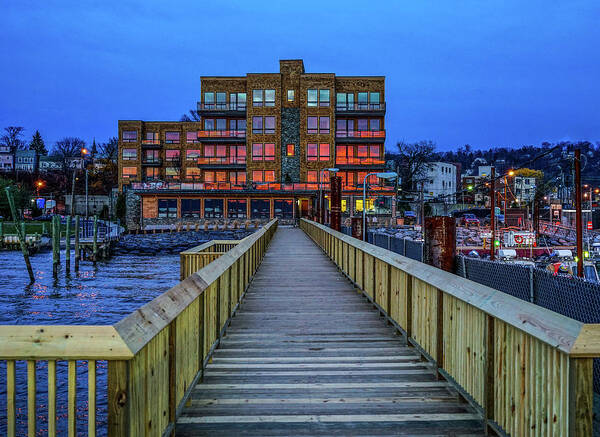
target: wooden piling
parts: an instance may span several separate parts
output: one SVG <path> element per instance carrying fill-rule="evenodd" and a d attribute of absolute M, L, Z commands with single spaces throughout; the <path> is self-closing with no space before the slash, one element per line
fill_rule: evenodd
<path fill-rule="evenodd" d="M 75 240 L 74 244 L 75 258 L 75 272 L 79 271 L 80 252 L 79 241 L 79 233 L 80 219 L 79 215 L 75 215 Z"/>
<path fill-rule="evenodd" d="M 93 221 L 93 260 L 94 264 L 96 264 L 98 255 L 98 247 L 97 243 L 98 229 L 98 217 L 99 216 L 95 215 Z"/>
<path fill-rule="evenodd" d="M 11 212 L 15 226 L 19 239 L 20 246 L 25 262 L 31 282 L 34 282 L 35 278 L 33 272 L 29 258 L 29 254 L 26 246 L 25 235 L 22 234 L 23 228 L 17 225 L 19 221 L 15 204 L 11 189 L 11 187 L 6 187 L 5 190 L 9 204 Z"/>
<path fill-rule="evenodd" d="M 65 240 L 66 246 L 65 253 L 65 257 L 66 273 L 69 274 L 70 272 L 70 262 L 71 258 L 70 254 L 71 242 L 71 217 L 69 214 L 66 218 L 66 229 Z"/>
<path fill-rule="evenodd" d="M 57 279 L 60 260 L 60 220 L 59 216 L 55 215 L 52 220 L 52 240 L 53 262 L 53 277 Z"/>

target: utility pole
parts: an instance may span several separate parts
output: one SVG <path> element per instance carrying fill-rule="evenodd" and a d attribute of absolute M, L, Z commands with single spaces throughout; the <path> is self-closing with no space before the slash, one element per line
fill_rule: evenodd
<path fill-rule="evenodd" d="M 73 169 L 72 182 L 72 190 L 71 209 L 71 215 L 74 215 L 75 197 L 75 193 L 74 195 L 75 190 L 76 170 L 77 169 Z"/>
<path fill-rule="evenodd" d="M 575 201 L 576 205 L 576 234 L 577 256 L 577 276 L 581 278 L 584 277 L 583 266 L 583 246 L 582 235 L 583 231 L 582 214 L 582 198 L 581 175 L 581 150 L 576 148 L 575 153 L 574 168 L 575 166 L 575 191 L 576 197 Z"/>
<path fill-rule="evenodd" d="M 88 171 L 86 167 L 85 172 L 85 185 L 86 183 L 85 192 L 85 199 L 86 217 L 86 223 L 88 219 Z"/>
<path fill-rule="evenodd" d="M 491 237 L 491 249 L 490 258 L 493 262 L 495 259 L 495 243 L 496 239 L 495 212 L 495 168 L 493 165 L 491 168 L 490 195 L 490 206 L 491 210 L 490 215 Z"/>
<path fill-rule="evenodd" d="M 421 182 L 420 197 L 420 207 L 421 223 L 423 235 L 424 235 L 425 217 L 424 196 L 424 182 Z"/>

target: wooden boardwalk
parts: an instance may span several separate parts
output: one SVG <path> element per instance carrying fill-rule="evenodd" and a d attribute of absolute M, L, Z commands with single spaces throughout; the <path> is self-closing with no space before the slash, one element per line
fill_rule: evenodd
<path fill-rule="evenodd" d="M 190 400 L 177 421 L 176 432 L 177 436 L 222 435 L 445 435 L 459 436 L 483 435 L 484 423 L 470 406 L 462 401 L 447 382 L 438 380 L 432 367 L 422 360 L 385 321 L 301 229 L 279 228 L 240 308 L 205 371 L 203 380 L 194 388 Z"/>

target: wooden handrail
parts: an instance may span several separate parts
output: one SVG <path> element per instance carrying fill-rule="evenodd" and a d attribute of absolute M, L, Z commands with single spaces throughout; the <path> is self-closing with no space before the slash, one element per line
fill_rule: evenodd
<path fill-rule="evenodd" d="M 93 408 L 96 404 L 96 360 L 108 361 L 108 436 L 168 435 L 172 430 L 176 419 L 228 324 L 260 263 L 277 228 L 276 218 L 262 228 L 239 242 L 230 250 L 208 265 L 192 274 L 175 286 L 112 326 L 0 326 L 0 360 L 7 361 L 7 436 L 16 436 L 16 401 L 17 374 L 15 364 L 17 360 L 27 360 L 28 418 L 28 433 L 36 435 L 36 361 L 48 360 L 48 404 L 49 412 L 48 435 L 56 436 L 56 393 L 58 384 L 56 376 L 56 362 L 68 360 L 68 435 L 76 434 L 76 370 L 77 360 L 88 360 L 88 403 Z M 89 411 L 88 436 L 96 434 L 95 411 Z M 234 242 L 223 240 L 216 244 Z"/>
<path fill-rule="evenodd" d="M 421 353 L 436 365 L 440 374 L 452 382 L 481 411 L 490 427 L 514 435 L 557 435 L 586 436 L 592 434 L 593 358 L 600 357 L 600 325 L 585 324 L 490 288 L 353 238 L 317 223 L 302 218 L 301 227 Z"/>

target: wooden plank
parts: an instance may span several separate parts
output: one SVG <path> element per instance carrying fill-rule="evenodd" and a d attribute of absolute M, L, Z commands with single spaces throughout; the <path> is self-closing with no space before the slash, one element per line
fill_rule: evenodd
<path fill-rule="evenodd" d="M 76 368 L 77 362 L 74 360 L 68 360 L 68 402 L 67 415 L 68 433 L 69 437 L 75 437 L 77 432 L 76 422 L 77 418 L 77 403 L 76 392 L 77 388 L 76 373 Z"/>
<path fill-rule="evenodd" d="M 56 360 L 48 360 L 48 376 L 47 380 L 48 386 L 48 435 L 52 437 L 56 436 L 56 391 L 57 387 L 56 382 Z"/>
<path fill-rule="evenodd" d="M 32 360 L 27 360 L 27 407 L 28 429 L 28 437 L 36 437 L 37 406 L 36 401 L 36 361 Z"/>
<path fill-rule="evenodd" d="M 588 358 L 570 358 L 569 363 L 569 435 L 577 437 L 589 436 L 593 434 L 593 360 Z"/>
<path fill-rule="evenodd" d="M 108 361 L 108 388 L 107 392 L 108 400 L 108 436 L 129 436 L 129 420 L 131 411 L 130 406 L 130 369 L 128 361 Z"/>
<path fill-rule="evenodd" d="M 96 360 L 88 360 L 88 436 L 92 436 L 92 437 L 96 435 Z"/>
<path fill-rule="evenodd" d="M 6 360 L 7 374 L 6 378 L 7 384 L 7 403 L 6 407 L 7 419 L 7 433 L 9 437 L 15 437 L 16 433 L 16 382 L 15 361 L 11 360 Z"/>

